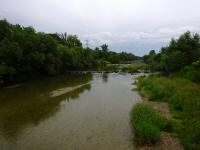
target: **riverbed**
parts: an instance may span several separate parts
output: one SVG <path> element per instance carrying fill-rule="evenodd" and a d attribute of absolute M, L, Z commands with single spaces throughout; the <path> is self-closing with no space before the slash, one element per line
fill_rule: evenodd
<path fill-rule="evenodd" d="M 134 104 L 141 100 L 141 99 L 137 92 L 132 91 L 133 76 L 130 74 L 108 73 L 110 74 L 95 73 L 91 75 L 67 75 L 35 80 L 24 83 L 17 86 L 8 87 L 0 90 L 0 150 L 130 150 L 134 148 L 133 141 L 133 136 L 130 124 L 130 110 Z"/>

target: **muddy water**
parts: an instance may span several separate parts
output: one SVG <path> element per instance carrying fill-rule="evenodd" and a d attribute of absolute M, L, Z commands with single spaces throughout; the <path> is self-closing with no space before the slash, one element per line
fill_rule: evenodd
<path fill-rule="evenodd" d="M 133 149 L 131 128 L 130 125 L 130 118 L 129 114 L 133 105 L 141 99 L 136 92 L 131 91 L 132 87 L 133 77 L 129 74 L 94 74 L 92 75 L 84 75 L 62 76 L 37 80 L 38 81 L 32 81 L 16 86 L 5 88 L 0 91 L 0 150 L 116 150 Z M 51 96 L 51 93 L 55 93 L 56 96 Z M 58 95 L 55 91 L 59 91 Z M 74 90 L 71 89 L 75 86 Z M 70 89 L 69 91 L 65 89 Z"/>

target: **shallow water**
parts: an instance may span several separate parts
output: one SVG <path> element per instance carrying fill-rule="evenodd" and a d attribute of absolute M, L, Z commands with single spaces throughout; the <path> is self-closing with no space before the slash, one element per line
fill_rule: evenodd
<path fill-rule="evenodd" d="M 136 102 L 140 101 L 139 95 L 135 92 L 131 91 L 132 87 L 133 77 L 129 74 L 116 74 L 102 74 L 84 75 L 62 76 L 37 80 L 24 83 L 19 86 L 14 86 L 9 88 L 5 88 L 0 91 L 0 150 L 116 150 L 133 149 L 133 139 L 131 131 L 129 114 L 132 107 Z M 50 96 L 52 92 L 56 92 L 58 89 L 60 93 L 54 97 Z M 66 90 L 72 87 L 78 87 L 71 91 L 67 92 Z M 60 92 L 61 89 L 65 89 L 65 91 Z"/>

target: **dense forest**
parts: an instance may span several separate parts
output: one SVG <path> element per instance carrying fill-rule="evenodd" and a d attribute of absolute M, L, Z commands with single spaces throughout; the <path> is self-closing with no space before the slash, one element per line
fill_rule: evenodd
<path fill-rule="evenodd" d="M 54 75 L 64 73 L 69 71 L 78 70 L 96 70 L 103 67 L 109 63 L 122 63 L 128 61 L 132 61 L 140 58 L 132 54 L 124 52 L 118 53 L 108 50 L 108 45 L 104 44 L 94 49 L 87 47 L 84 48 L 83 45 L 76 35 L 67 35 L 66 33 L 60 34 L 57 33 L 49 34 L 41 32 L 36 32 L 34 28 L 30 27 L 24 27 L 18 24 L 15 25 L 11 24 L 5 20 L 0 20 L 0 84 L 12 82 L 16 82 L 28 79 L 40 75 Z"/>
<path fill-rule="evenodd" d="M 200 38 L 199 34 L 193 34 L 188 31 L 176 39 L 172 39 L 168 46 L 167 47 L 163 47 L 160 52 L 156 54 L 155 50 L 151 50 L 147 56 L 146 54 L 143 58 L 145 63 L 147 63 L 152 71 L 161 71 L 166 74 L 180 74 L 186 78 L 187 78 L 193 81 L 200 82 Z"/>

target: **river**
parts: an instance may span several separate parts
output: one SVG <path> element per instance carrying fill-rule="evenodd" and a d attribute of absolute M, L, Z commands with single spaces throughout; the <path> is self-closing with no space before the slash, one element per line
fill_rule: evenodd
<path fill-rule="evenodd" d="M 104 74 L 97 73 L 90 75 L 69 75 L 53 77 L 31 81 L 18 85 L 4 88 L 0 90 L 0 150 L 130 150 L 134 148 L 133 141 L 133 137 L 130 124 L 130 110 L 134 104 L 141 100 L 137 92 L 132 91 L 133 85 L 130 84 L 133 82 L 133 76 L 129 74 L 120 74 L 116 73 Z"/>

